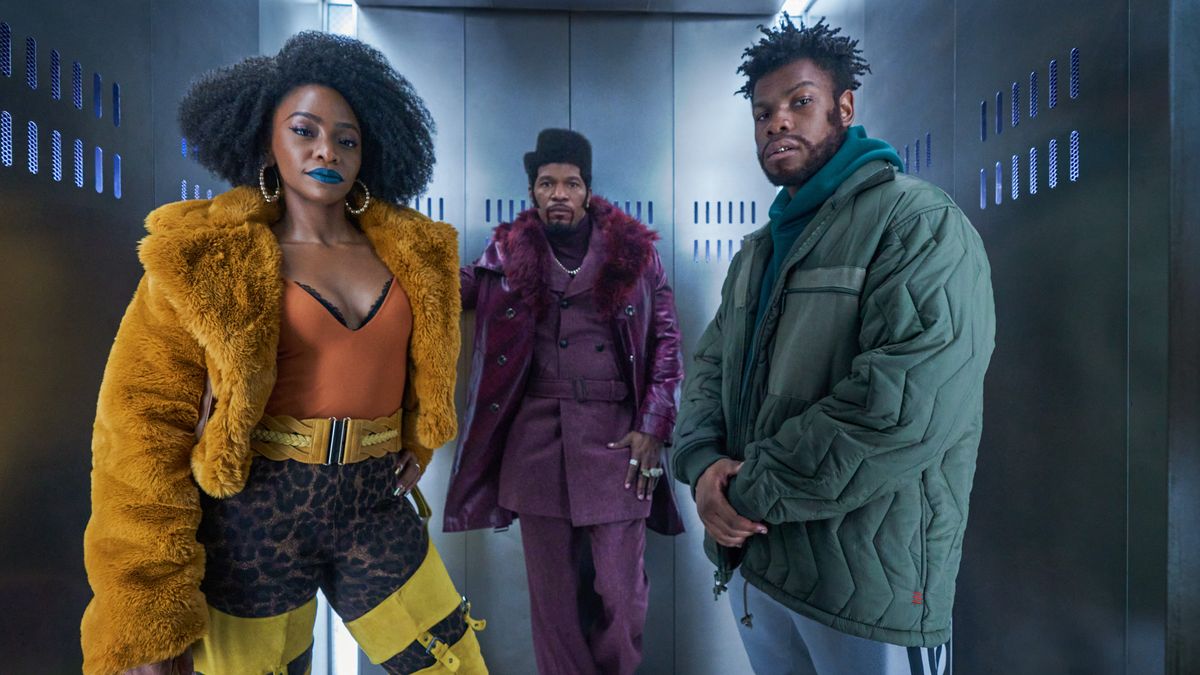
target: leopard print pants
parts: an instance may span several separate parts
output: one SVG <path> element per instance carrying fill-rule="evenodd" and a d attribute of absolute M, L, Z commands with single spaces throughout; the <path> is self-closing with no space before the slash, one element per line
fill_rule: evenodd
<path fill-rule="evenodd" d="M 251 618 L 278 616 L 309 602 L 320 588 L 340 617 L 347 623 L 365 614 L 399 589 L 421 565 L 428 545 L 428 535 L 409 500 L 394 495 L 397 454 L 341 466 L 314 465 L 255 457 L 245 489 L 226 500 L 202 497 L 203 516 L 197 537 L 206 550 L 206 572 L 201 586 L 209 605 L 232 616 Z M 387 673 L 411 673 L 433 665 L 436 660 L 415 642 L 382 664 Z M 432 628 L 433 636 L 454 645 L 466 632 L 465 618 L 457 610 Z M 311 660 L 311 648 L 288 666 L 288 673 L 305 673 Z"/>

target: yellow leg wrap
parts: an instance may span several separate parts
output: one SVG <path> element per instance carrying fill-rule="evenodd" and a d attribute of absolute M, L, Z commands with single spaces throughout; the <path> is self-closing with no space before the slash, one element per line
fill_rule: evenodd
<path fill-rule="evenodd" d="M 474 629 L 470 628 L 470 619 L 467 631 L 460 640 L 452 646 L 447 646 L 439 641 L 438 646 L 429 651 L 438 660 L 434 665 L 416 672 L 412 675 L 486 675 L 488 670 L 484 662 Z M 427 633 L 421 636 L 421 643 L 426 645 L 432 641 L 432 636 Z"/>
<path fill-rule="evenodd" d="M 312 643 L 317 602 L 314 598 L 307 603 L 282 615 L 262 618 L 245 618 L 233 616 L 209 607 L 209 629 L 207 635 L 192 648 L 196 670 L 207 675 L 286 675 L 286 666 L 306 651 Z"/>
<path fill-rule="evenodd" d="M 346 623 L 347 628 L 372 663 L 379 664 L 397 654 L 459 607 L 461 600 L 434 545 L 430 541 L 424 562 L 402 587 L 358 619 Z"/>

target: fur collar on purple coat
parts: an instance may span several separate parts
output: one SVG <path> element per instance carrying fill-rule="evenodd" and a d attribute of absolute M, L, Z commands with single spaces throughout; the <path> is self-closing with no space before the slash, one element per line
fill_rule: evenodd
<path fill-rule="evenodd" d="M 599 312 L 604 316 L 616 310 L 624 297 L 633 287 L 652 259 L 653 246 L 659 235 L 640 222 L 594 194 L 591 198 L 589 213 L 592 219 L 594 237 L 598 231 L 605 237 L 605 258 L 593 292 Z M 498 271 L 502 269 L 511 288 L 530 300 L 540 313 L 552 302 L 551 292 L 542 278 L 542 271 L 549 262 L 550 249 L 537 210 L 531 208 L 520 213 L 514 221 L 497 226 L 492 235 L 497 246 L 491 247 L 479 264 Z M 497 251 L 498 258 L 491 257 L 492 251 Z"/>

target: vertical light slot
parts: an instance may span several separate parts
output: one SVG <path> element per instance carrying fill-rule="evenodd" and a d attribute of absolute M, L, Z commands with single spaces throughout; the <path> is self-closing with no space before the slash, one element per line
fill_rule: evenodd
<path fill-rule="evenodd" d="M 698 264 L 699 260 L 699 245 L 698 240 L 693 239 L 693 262 Z"/>
<path fill-rule="evenodd" d="M 1031 147 L 1029 151 L 1029 180 L 1028 191 L 1030 195 L 1036 195 L 1038 190 L 1038 155 L 1036 147 Z"/>
<path fill-rule="evenodd" d="M 988 117 L 987 110 L 987 100 L 981 100 L 980 105 L 980 138 L 981 142 L 985 142 L 987 139 Z"/>
<path fill-rule="evenodd" d="M 121 95 L 120 86 L 118 83 L 114 82 L 112 86 L 112 109 L 113 123 L 115 127 L 119 127 L 121 123 Z"/>
<path fill-rule="evenodd" d="M 188 155 L 188 146 L 187 141 L 185 137 L 180 137 L 180 143 L 181 155 L 185 160 Z"/>
<path fill-rule="evenodd" d="M 1011 126 L 1015 128 L 1018 126 L 1020 119 L 1020 88 L 1019 83 L 1014 81 L 1011 85 L 1010 108 Z"/>
<path fill-rule="evenodd" d="M 1011 156 L 1010 179 L 1010 193 L 1011 199 L 1015 201 L 1019 198 L 1019 182 L 1020 178 L 1019 163 L 1019 156 L 1015 154 Z"/>
<path fill-rule="evenodd" d="M 61 58 L 60 53 L 56 50 L 51 50 L 50 84 L 52 100 L 61 100 Z"/>
<path fill-rule="evenodd" d="M 986 210 L 987 206 L 987 174 L 986 169 L 980 169 L 979 176 L 980 208 L 982 210 Z"/>
<path fill-rule="evenodd" d="M 1029 75 L 1029 86 L 1030 90 L 1029 97 L 1029 117 L 1034 118 L 1038 115 L 1039 109 L 1039 77 L 1037 71 L 1031 71 Z"/>
<path fill-rule="evenodd" d="M 903 171 L 909 171 L 911 166 L 910 151 L 910 147 L 907 143 L 904 148 L 904 164 Z"/>
<path fill-rule="evenodd" d="M 39 170 L 39 130 L 36 122 L 31 121 L 27 123 L 27 168 L 30 174 L 37 174 Z"/>
<path fill-rule="evenodd" d="M 1073 48 L 1070 53 L 1070 80 L 1069 91 L 1071 99 L 1077 99 L 1080 94 L 1080 50 L 1077 48 Z"/>
<path fill-rule="evenodd" d="M 102 194 L 104 189 L 103 168 L 103 151 L 100 146 L 96 146 L 94 154 L 94 188 L 96 193 Z"/>
<path fill-rule="evenodd" d="M 994 201 L 996 205 L 1000 205 L 1002 203 L 1003 181 L 1003 172 L 1001 162 L 997 161 L 994 166 L 995 181 L 994 190 Z"/>
<path fill-rule="evenodd" d="M 200 200 L 200 187 L 198 183 L 193 185 L 193 199 Z"/>
<path fill-rule="evenodd" d="M 1052 59 L 1049 63 L 1048 94 L 1048 101 L 1047 105 L 1049 109 L 1054 109 L 1057 105 L 1058 71 L 1058 63 L 1056 59 Z"/>
<path fill-rule="evenodd" d="M 84 188 L 84 148 L 82 140 L 77 138 L 73 143 L 73 175 L 74 183 L 77 188 Z"/>
<path fill-rule="evenodd" d="M 995 132 L 998 137 L 1003 132 L 1003 94 L 1001 91 L 997 91 L 995 95 Z"/>
<path fill-rule="evenodd" d="M 12 118 L 11 114 L 6 110 L 0 112 L 0 162 L 6 167 L 11 167 L 13 162 L 13 155 Z"/>
<path fill-rule="evenodd" d="M 73 104 L 77 110 L 83 110 L 83 104 L 82 69 L 81 64 L 77 61 L 72 64 L 72 88 Z"/>
<path fill-rule="evenodd" d="M 1080 136 L 1078 131 L 1072 131 L 1070 135 L 1069 158 L 1069 178 L 1071 182 L 1075 182 L 1079 180 L 1080 174 Z"/>
<path fill-rule="evenodd" d="M 122 159 L 120 154 L 113 153 L 113 193 L 115 199 L 122 199 Z"/>
<path fill-rule="evenodd" d="M 97 120 L 102 118 L 103 105 L 102 82 L 101 75 L 97 72 L 93 72 L 93 101 L 94 113 Z"/>
<path fill-rule="evenodd" d="M 181 185 L 180 200 L 187 200 L 187 186 L 188 184 L 186 178 L 181 181 Z"/>
<path fill-rule="evenodd" d="M 915 168 L 917 173 L 920 173 L 921 169 L 921 139 L 916 139 L 914 144 L 915 148 L 914 154 L 915 158 Z"/>
<path fill-rule="evenodd" d="M 1054 189 L 1057 185 L 1057 140 L 1052 138 L 1049 142 L 1047 163 L 1048 183 L 1049 188 Z"/>
<path fill-rule="evenodd" d="M 206 198 L 211 200 L 213 197 L 213 193 L 211 189 L 207 189 L 209 190 L 206 190 Z"/>
<path fill-rule="evenodd" d="M 57 130 L 52 130 L 51 143 L 52 177 L 55 182 L 62 182 L 62 161 L 63 157 L 62 144 L 62 134 Z"/>
<path fill-rule="evenodd" d="M 6 22 L 0 22 L 0 72 L 6 77 L 11 77 L 12 72 L 11 33 L 11 26 Z"/>
<path fill-rule="evenodd" d="M 926 156 L 926 169 L 930 168 L 932 164 L 932 136 L 931 131 L 926 134 L 925 140 Z"/>
<path fill-rule="evenodd" d="M 35 38 L 27 36 L 25 44 L 25 61 L 26 83 L 30 90 L 36 90 L 38 86 L 37 59 L 37 43 Z"/>

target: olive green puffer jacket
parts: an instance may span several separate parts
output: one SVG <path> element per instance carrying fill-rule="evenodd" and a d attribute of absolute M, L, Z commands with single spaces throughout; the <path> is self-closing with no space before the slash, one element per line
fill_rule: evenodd
<path fill-rule="evenodd" d="M 705 469 L 722 456 L 745 461 L 729 488 L 729 501 L 741 515 L 768 523 L 768 534 L 752 536 L 741 550 L 726 549 L 705 538 L 721 586 L 739 562 L 745 579 L 791 609 L 851 635 L 908 646 L 936 646 L 949 640 L 955 586 L 982 423 L 983 380 L 994 345 L 994 311 L 989 267 L 981 240 L 960 209 L 936 186 L 897 172 L 886 162 L 874 161 L 855 171 L 819 210 L 786 259 L 770 296 L 760 335 L 750 351 L 761 280 L 772 249 L 767 227 L 747 236 L 729 269 L 717 314 L 701 338 L 685 382 L 673 454 L 675 476 L 693 486 Z"/>

